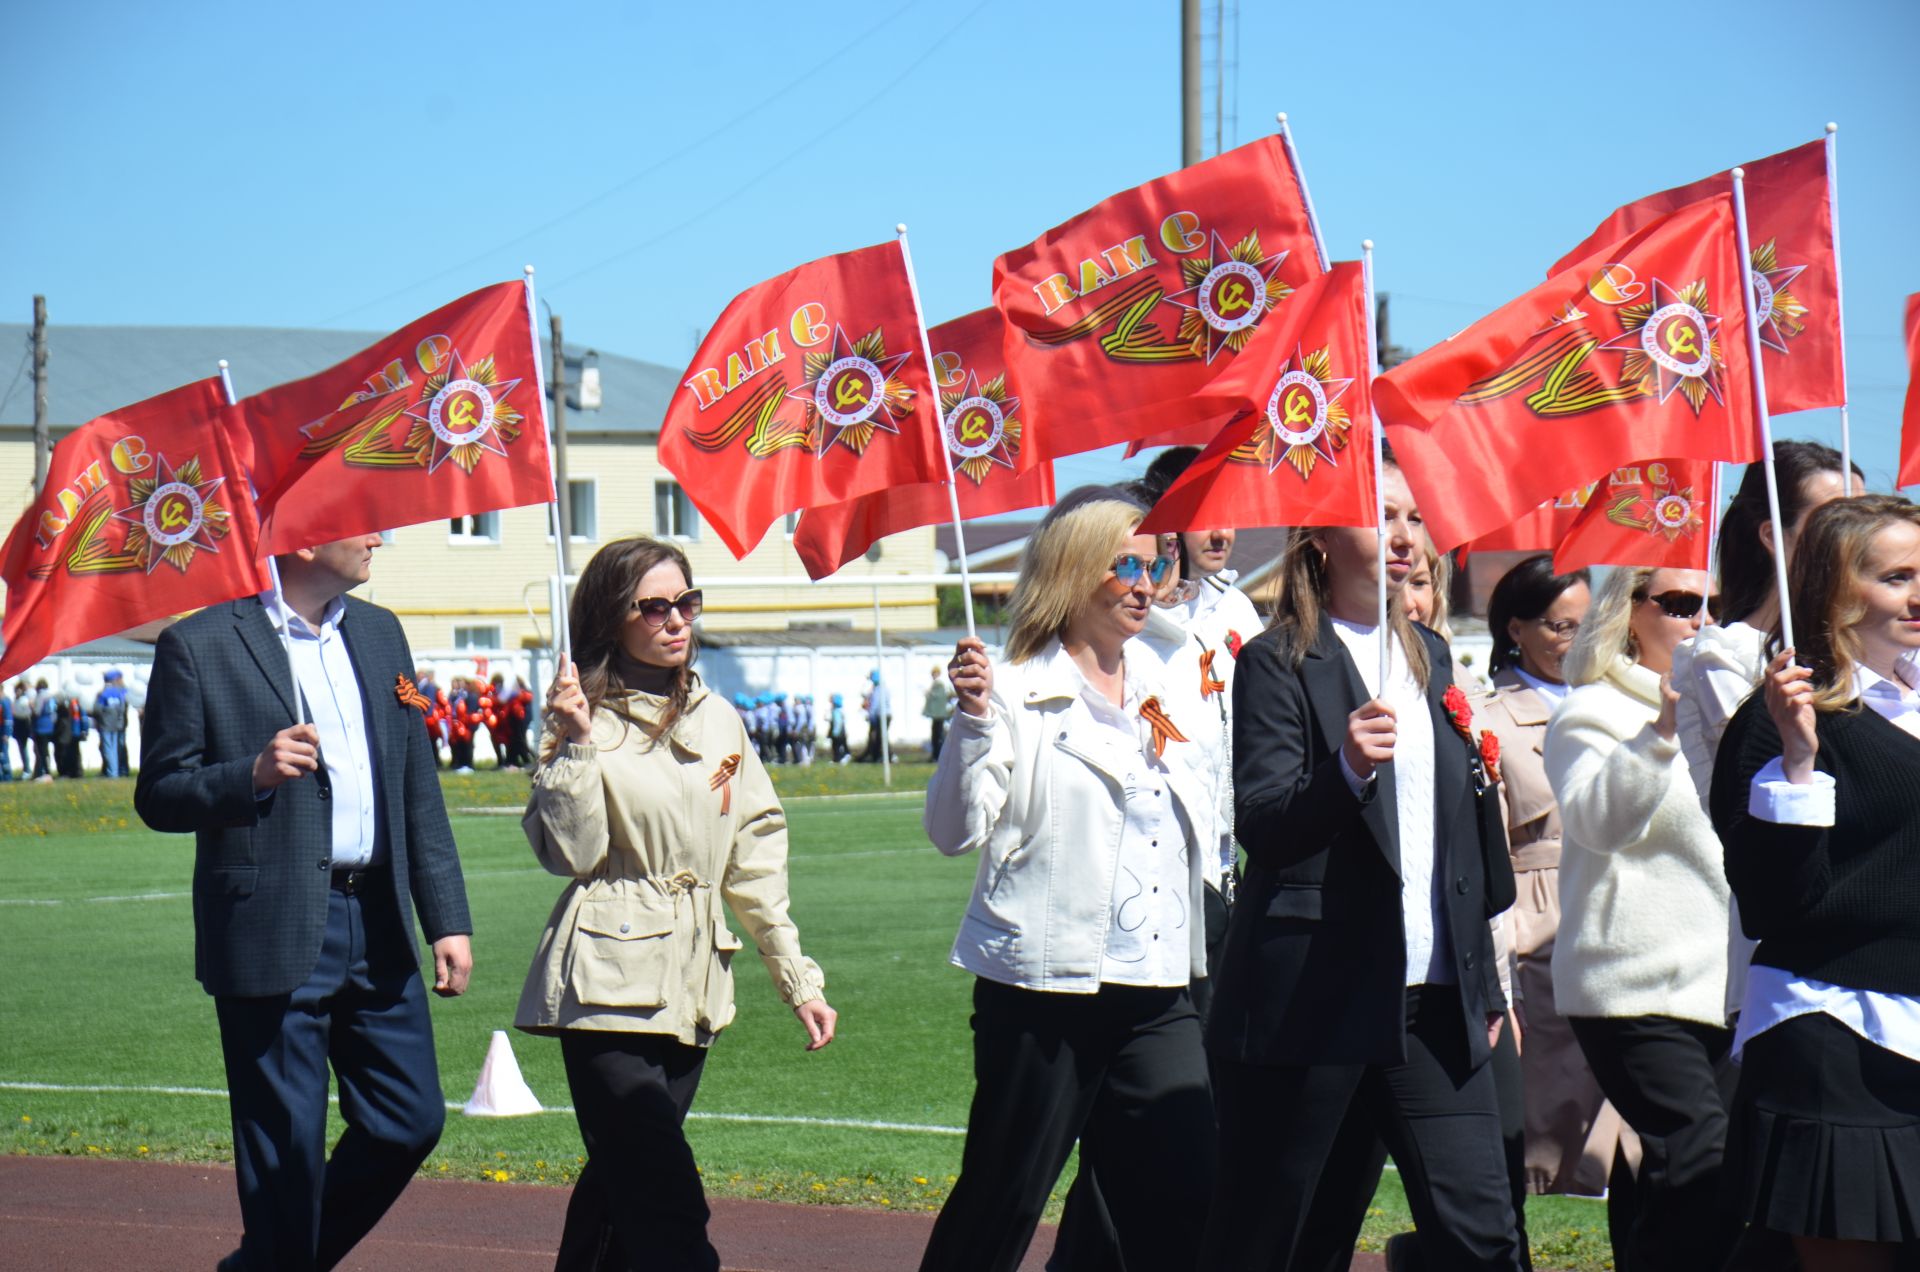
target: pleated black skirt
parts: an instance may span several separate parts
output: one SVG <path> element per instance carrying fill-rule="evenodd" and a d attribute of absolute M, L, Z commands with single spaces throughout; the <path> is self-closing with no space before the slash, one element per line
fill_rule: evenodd
<path fill-rule="evenodd" d="M 1745 1047 L 1727 1147 L 1728 1174 L 1741 1195 L 1745 1215 L 1753 1225 L 1789 1234 L 1832 1239 L 1906 1243 L 1920 1242 L 1920 1064 L 1873 1044 L 1828 1015 L 1808 1013 L 1754 1036 Z"/>

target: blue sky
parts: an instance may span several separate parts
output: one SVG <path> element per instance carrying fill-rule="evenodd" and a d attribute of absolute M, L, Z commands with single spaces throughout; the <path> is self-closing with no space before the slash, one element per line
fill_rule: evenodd
<path fill-rule="evenodd" d="M 54 323 L 164 323 L 389 329 L 530 261 L 573 342 L 678 366 L 736 291 L 805 259 L 881 240 L 907 221 L 930 322 L 987 304 L 992 258 L 1105 196 L 1179 164 L 1177 0 L 889 0 L 864 6 L 743 3 L 722 5 L 465 3 L 457 6 L 70 3 L 16 8 L 0 56 L 10 194 L 0 205 L 0 311 L 25 322 L 33 292 L 47 293 Z M 1920 6 L 1904 0 L 1577 6 L 1520 3 L 1277 4 L 1243 0 L 1230 111 L 1247 141 L 1287 109 L 1333 255 L 1352 256 L 1372 236 L 1397 343 L 1423 349 L 1524 289 L 1619 202 L 1817 137 L 1826 120 L 1839 120 L 1847 330 L 1857 456 L 1877 488 L 1889 484 L 1906 375 L 1899 331 L 1901 297 L 1920 288 L 1920 151 L 1911 130 L 1920 113 Z M 1779 420 L 1776 435 L 1837 439 L 1835 411 Z M 1112 459 L 1073 464 L 1069 480 L 1118 470 Z"/>

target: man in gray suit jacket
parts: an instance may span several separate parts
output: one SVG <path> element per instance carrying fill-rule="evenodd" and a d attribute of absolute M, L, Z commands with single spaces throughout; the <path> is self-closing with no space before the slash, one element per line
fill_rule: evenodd
<path fill-rule="evenodd" d="M 148 728 L 134 804 L 154 830 L 196 834 L 193 897 L 196 975 L 216 1003 L 229 1086 L 244 1237 L 222 1270 L 293 1272 L 333 1268 L 378 1221 L 437 1142 L 445 1114 L 414 928 L 415 912 L 432 945 L 436 994 L 462 994 L 471 971 L 470 920 L 459 862 L 411 684 L 412 656 L 395 615 L 345 594 L 367 580 L 376 534 L 281 555 L 279 592 L 210 607 L 162 634 L 148 688 Z M 329 1160 L 325 1149 L 329 1066 L 337 1076 L 345 1130 Z"/>

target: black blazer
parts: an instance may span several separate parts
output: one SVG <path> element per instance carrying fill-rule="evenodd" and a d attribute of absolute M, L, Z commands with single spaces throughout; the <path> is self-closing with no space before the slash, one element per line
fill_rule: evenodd
<path fill-rule="evenodd" d="M 326 920 L 331 863 L 331 809 L 312 776 L 284 784 L 265 800 L 254 799 L 252 763 L 274 734 L 296 721 L 289 660 L 260 600 L 251 597 L 210 607 L 164 631 L 159 640 L 149 683 L 135 808 L 153 830 L 196 834 L 192 895 L 195 924 L 195 974 L 210 995 L 263 996 L 289 993 L 305 980 L 317 962 Z M 419 961 L 412 921 L 416 904 L 428 939 L 472 932 L 461 869 L 440 792 L 434 756 L 417 708 L 399 702 L 396 677 L 414 674 L 410 650 L 394 614 L 348 596 L 341 630 L 358 676 L 374 752 L 376 816 L 384 832 L 398 901 L 396 942 Z"/>
<path fill-rule="evenodd" d="M 1282 1065 L 1398 1063 L 1405 1059 L 1405 948 L 1393 766 L 1384 765 L 1362 799 L 1351 792 L 1338 761 L 1349 715 L 1369 698 L 1357 668 L 1326 618 L 1301 667 L 1288 666 L 1272 630 L 1248 643 L 1235 667 L 1233 735 L 1236 835 L 1248 857 L 1218 972 L 1206 1042 L 1213 1053 L 1246 1062 Z M 1428 698 L 1435 733 L 1436 877 L 1446 902 L 1446 925 L 1464 1009 L 1461 1025 L 1476 1063 L 1488 1055 L 1484 1014 L 1503 1009 L 1487 920 L 1513 903 L 1514 883 L 1496 811 L 1484 817 L 1473 794 L 1467 749 L 1441 705 L 1453 662 L 1447 644 L 1421 627 L 1432 669 Z M 1498 836 L 1483 854 L 1482 833 Z"/>

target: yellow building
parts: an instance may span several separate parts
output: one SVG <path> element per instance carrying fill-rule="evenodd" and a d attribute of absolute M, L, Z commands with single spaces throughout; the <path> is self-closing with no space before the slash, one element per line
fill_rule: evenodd
<path fill-rule="evenodd" d="M 739 562 L 699 517 L 658 456 L 658 426 L 679 379 L 672 368 L 568 346 L 567 476 L 574 531 L 569 545 L 574 572 L 607 540 L 639 532 L 680 540 L 708 597 L 704 627 L 712 632 L 796 630 L 795 644 L 812 628 L 873 630 L 873 590 L 814 587 L 789 544 L 792 518 L 773 528 L 749 557 Z M 549 583 L 556 561 L 545 506 L 397 527 L 361 594 L 399 613 L 415 651 L 515 650 L 548 636 Z M 381 338 L 375 333 L 284 329 L 54 326 L 49 329 L 49 412 L 56 441 L 73 427 L 100 414 L 215 372 L 220 358 L 229 359 L 236 390 L 242 396 L 323 370 Z M 24 368 L 0 403 L 0 517 L 11 526 L 32 498 L 32 380 Z M 878 562 L 856 561 L 842 575 L 923 575 L 944 570 L 929 527 L 892 537 L 881 546 Z M 882 624 L 891 631 L 926 631 L 936 624 L 933 587 L 922 584 L 881 587 Z M 22 349 L 30 335 L 23 325 L 0 324 L 0 348 Z M 756 580 L 749 586 L 728 586 L 728 579 Z"/>

